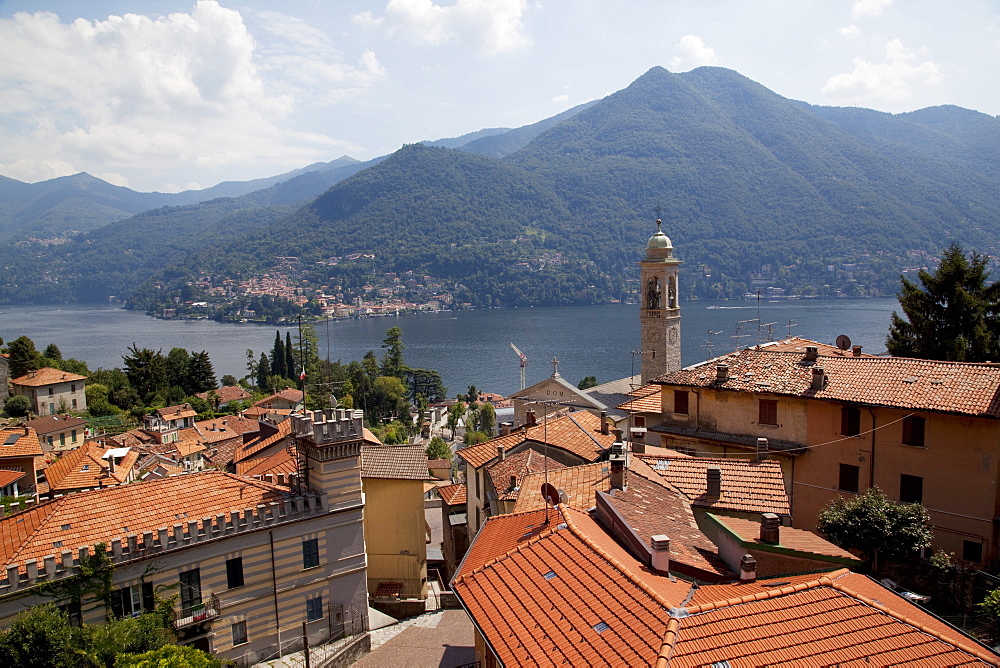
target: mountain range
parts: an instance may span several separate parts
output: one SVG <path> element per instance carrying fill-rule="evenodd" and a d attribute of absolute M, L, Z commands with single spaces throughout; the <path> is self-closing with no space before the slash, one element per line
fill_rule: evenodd
<path fill-rule="evenodd" d="M 927 265 L 954 240 L 980 252 L 995 253 L 1000 227 L 1000 119 L 952 105 L 893 115 L 866 109 L 821 107 L 787 99 L 733 71 L 709 66 L 676 75 L 656 66 L 620 92 L 524 128 L 485 130 L 458 138 L 405 146 L 390 156 L 363 163 L 345 157 L 267 179 L 169 195 L 132 192 L 82 174 L 31 185 L 0 178 L 0 236 L 8 239 L 0 254 L 0 300 L 20 302 L 105 301 L 109 295 L 132 296 L 144 307 L 173 298 L 198 275 L 202 283 L 246 279 L 272 271 L 289 255 L 298 258 L 297 279 L 310 288 L 337 286 L 342 294 L 355 297 L 374 274 L 410 272 L 444 282 L 460 301 L 481 306 L 602 302 L 628 295 L 644 242 L 652 233 L 657 209 L 685 267 L 681 289 L 687 297 L 732 297 L 768 287 L 794 294 L 828 296 L 894 293 L 902 271 Z M 363 254 L 364 261 L 328 261 Z"/>

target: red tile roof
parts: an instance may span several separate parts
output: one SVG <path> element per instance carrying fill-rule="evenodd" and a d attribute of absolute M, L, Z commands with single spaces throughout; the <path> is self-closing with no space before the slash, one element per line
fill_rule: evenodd
<path fill-rule="evenodd" d="M 543 473 L 546 467 L 550 472 L 565 468 L 565 465 L 543 455 L 532 449 L 528 449 L 509 456 L 486 467 L 499 500 L 517 500 L 521 483 L 525 476 L 535 473 Z M 510 483 L 512 475 L 516 480 L 516 484 L 512 487 Z"/>
<path fill-rule="evenodd" d="M 595 504 L 595 491 L 610 491 L 609 463 L 600 462 L 571 467 L 549 472 L 548 482 L 557 489 L 566 493 L 568 506 L 580 509 L 592 508 Z M 521 482 L 521 486 L 513 512 L 523 512 L 543 508 L 546 503 L 541 493 L 541 487 L 545 480 L 544 474 L 534 474 L 525 477 Z"/>
<path fill-rule="evenodd" d="M 24 477 L 26 473 L 22 468 L 16 467 L 5 467 L 0 469 L 0 489 L 15 482 Z"/>
<path fill-rule="evenodd" d="M 0 429 L 0 460 L 7 458 L 41 456 L 43 452 L 35 430 L 28 427 L 18 427 L 14 428 Z"/>
<path fill-rule="evenodd" d="M 757 348 L 773 351 L 788 352 L 795 352 L 801 354 L 805 354 L 807 347 L 816 347 L 819 354 L 826 356 L 849 357 L 854 357 L 853 350 L 843 350 L 834 345 L 819 342 L 799 337 L 792 337 L 787 339 L 760 344 Z M 873 355 L 862 353 L 863 356 L 869 357 L 873 357 Z"/>
<path fill-rule="evenodd" d="M 636 458 L 643 462 L 657 474 L 684 492 L 696 507 L 757 513 L 772 512 L 779 514 L 790 514 L 790 505 L 785 489 L 780 464 L 773 460 L 754 461 L 746 459 L 679 456 L 666 457 L 637 454 Z M 707 496 L 707 470 L 711 467 L 719 468 L 721 472 L 721 496 L 716 499 Z"/>
<path fill-rule="evenodd" d="M 292 436 L 292 424 L 290 418 L 275 425 L 276 432 L 256 439 L 237 447 L 234 457 L 234 461 L 238 463 L 250 458 L 256 454 Z"/>
<path fill-rule="evenodd" d="M 450 506 L 465 505 L 467 502 L 467 491 L 464 483 L 437 487 L 438 492 L 444 504 Z"/>
<path fill-rule="evenodd" d="M 36 507 L 0 520 L 0 562 L 10 564 L 57 553 L 66 549 L 76 551 L 76 547 L 94 544 L 148 531 L 235 510 L 241 510 L 284 498 L 288 491 L 282 487 L 221 472 L 208 471 L 72 494 L 40 504 Z"/>
<path fill-rule="evenodd" d="M 273 402 L 277 400 L 283 400 L 292 404 L 297 404 L 303 401 L 304 395 L 302 391 L 294 388 L 287 388 L 254 403 L 253 406 L 260 407 L 266 406 L 269 402 Z"/>
<path fill-rule="evenodd" d="M 190 404 L 185 404 L 170 406 L 158 409 L 154 412 L 164 420 L 177 420 L 190 417 L 195 417 L 197 413 Z"/>
<path fill-rule="evenodd" d="M 595 461 L 609 448 L 615 439 L 614 433 L 600 434 L 600 418 L 586 411 L 577 411 L 564 416 L 540 422 L 534 426 L 520 428 L 508 435 L 499 437 L 478 445 L 458 450 L 455 454 L 475 468 L 479 468 L 497 456 L 497 447 L 502 446 L 507 450 L 527 442 L 544 443 L 577 455 L 586 461 Z"/>
<path fill-rule="evenodd" d="M 257 420 L 235 415 L 232 415 L 196 422 L 195 426 L 207 444 L 245 434 L 259 431 L 260 425 Z"/>
<path fill-rule="evenodd" d="M 289 443 L 285 447 L 266 457 L 255 458 L 243 463 L 249 465 L 241 471 L 241 475 L 249 477 L 282 474 L 298 474 L 298 460 L 295 450 L 294 444 Z"/>
<path fill-rule="evenodd" d="M 947 412 L 978 416 L 1000 417 L 1000 365 L 988 363 L 963 363 L 904 358 L 819 356 L 815 363 L 806 361 L 803 355 L 787 352 L 772 352 L 765 349 L 747 349 L 692 367 L 658 377 L 652 382 L 663 385 L 713 388 L 718 391 L 731 391 L 790 396 L 913 410 Z M 814 365 L 823 367 L 828 381 L 822 389 L 811 390 Z M 729 365 L 728 380 L 720 384 L 717 380 L 716 365 L 723 362 Z"/>
<path fill-rule="evenodd" d="M 65 382 L 82 381 L 86 381 L 87 377 L 77 374 L 52 368 L 46 367 L 28 373 L 10 381 L 14 385 L 35 387 Z"/>
<path fill-rule="evenodd" d="M 780 526 L 778 547 L 803 552 L 851 560 L 859 565 L 861 561 L 854 555 L 810 531 Z M 769 544 L 759 541 L 761 522 L 742 518 L 713 515 L 716 520 L 724 525 L 742 540 L 755 544 L 759 544 L 765 547 Z"/>
<path fill-rule="evenodd" d="M 242 401 L 253 397 L 250 393 L 240 386 L 224 386 L 214 390 L 219 400 L 220 404 L 226 404 L 235 401 Z M 194 395 L 197 397 L 208 401 L 210 392 L 201 392 Z"/>
<path fill-rule="evenodd" d="M 85 428 L 87 422 L 83 419 L 75 416 L 65 415 L 51 415 L 37 418 L 23 422 L 22 424 L 27 425 L 41 435 L 69 430 L 74 428 L 81 429 Z"/>
<path fill-rule="evenodd" d="M 116 466 L 114 474 L 109 471 L 109 460 L 103 457 L 110 449 L 94 441 L 88 441 L 78 448 L 64 454 L 55 462 L 46 468 L 45 475 L 50 491 L 56 493 L 102 486 L 107 487 L 122 484 L 131 477 L 132 470 L 139 460 L 139 453 L 131 448 Z"/>

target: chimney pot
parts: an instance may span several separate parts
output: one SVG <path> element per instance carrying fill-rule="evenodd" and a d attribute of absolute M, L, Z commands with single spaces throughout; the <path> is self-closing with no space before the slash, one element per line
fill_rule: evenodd
<path fill-rule="evenodd" d="M 626 489 L 626 455 L 624 445 L 619 439 L 612 445 L 609 457 L 610 471 L 610 486 L 612 490 L 622 490 Z"/>
<path fill-rule="evenodd" d="M 812 373 L 812 377 L 811 390 L 820 390 L 824 388 L 826 384 L 826 380 L 825 369 L 821 366 L 813 366 Z"/>
<path fill-rule="evenodd" d="M 717 467 L 710 467 L 706 469 L 707 496 L 711 498 L 717 498 L 721 497 L 721 469 Z"/>
<path fill-rule="evenodd" d="M 511 475 L 510 478 L 510 484 L 509 489 L 512 490 L 518 489 L 517 479 L 517 475 Z"/>
<path fill-rule="evenodd" d="M 609 435 L 609 429 L 606 410 L 602 410 L 600 413 L 601 431 L 601 435 Z"/>
<path fill-rule="evenodd" d="M 536 422 L 535 411 L 533 410 L 528 410 L 526 414 L 526 422 L 528 426 L 535 426 Z"/>
<path fill-rule="evenodd" d="M 500 461 L 504 461 L 505 459 L 505 450 L 503 445 L 497 445 L 497 456 Z"/>
<path fill-rule="evenodd" d="M 728 381 L 729 375 L 729 368 L 728 364 L 724 363 L 717 364 L 717 382 L 722 383 Z"/>
<path fill-rule="evenodd" d="M 650 540 L 652 555 L 651 565 L 654 570 L 665 573 L 669 571 L 670 557 L 670 540 L 667 535 L 652 535 Z"/>
<path fill-rule="evenodd" d="M 780 534 L 781 518 L 776 513 L 763 513 L 761 516 L 760 540 L 765 543 L 772 544 L 780 544 Z"/>
<path fill-rule="evenodd" d="M 756 578 L 756 571 L 757 563 L 754 557 L 750 554 L 746 554 L 741 558 L 740 567 L 740 580 L 746 582 L 753 582 Z"/>
<path fill-rule="evenodd" d="M 860 357 L 861 356 L 862 346 L 860 345 L 854 345 L 852 348 L 853 355 L 856 357 Z"/>
<path fill-rule="evenodd" d="M 814 346 L 806 346 L 805 361 L 816 361 L 818 358 L 818 347 Z"/>
<path fill-rule="evenodd" d="M 758 437 L 757 440 L 756 461 L 761 461 L 766 459 L 769 447 L 768 439 L 763 437 Z"/>

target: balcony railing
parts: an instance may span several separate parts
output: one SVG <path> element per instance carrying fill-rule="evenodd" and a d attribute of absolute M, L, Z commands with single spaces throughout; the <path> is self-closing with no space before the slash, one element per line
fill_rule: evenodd
<path fill-rule="evenodd" d="M 210 594 L 209 601 L 197 604 L 183 610 L 181 614 L 185 616 L 178 617 L 174 623 L 174 627 L 177 631 L 183 628 L 215 619 L 221 615 L 221 608 L 219 599 L 216 593 Z"/>

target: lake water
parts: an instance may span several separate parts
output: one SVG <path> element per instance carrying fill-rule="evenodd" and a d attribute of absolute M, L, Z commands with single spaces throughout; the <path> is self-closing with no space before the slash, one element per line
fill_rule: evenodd
<path fill-rule="evenodd" d="M 381 357 L 381 343 L 388 328 L 399 325 L 403 331 L 405 361 L 412 367 L 439 370 L 451 396 L 473 384 L 481 390 L 507 395 L 519 389 L 519 359 L 510 346 L 511 341 L 528 356 L 526 385 L 535 383 L 552 374 L 552 357 L 558 357 L 560 375 L 574 384 L 589 374 L 603 382 L 631 375 L 634 351 L 639 348 L 638 306 L 632 305 L 480 310 L 415 314 L 316 324 L 322 355 L 345 362 L 360 358 L 370 349 Z M 173 346 L 210 353 L 217 376 L 228 374 L 240 377 L 246 374 L 246 350 L 270 351 L 276 330 L 295 333 L 294 328 L 246 324 L 223 324 L 212 321 L 168 321 L 151 318 L 139 312 L 99 306 L 39 307 L 0 307 L 0 335 L 6 342 L 27 334 L 40 350 L 50 343 L 58 345 L 64 356 L 85 360 L 91 369 L 122 366 L 122 356 L 132 344 L 168 352 Z M 841 333 L 870 353 L 884 353 L 891 312 L 899 308 L 895 297 L 864 300 L 810 300 L 770 302 L 682 302 L 682 363 L 687 366 L 737 348 L 794 335 L 832 344 Z"/>

